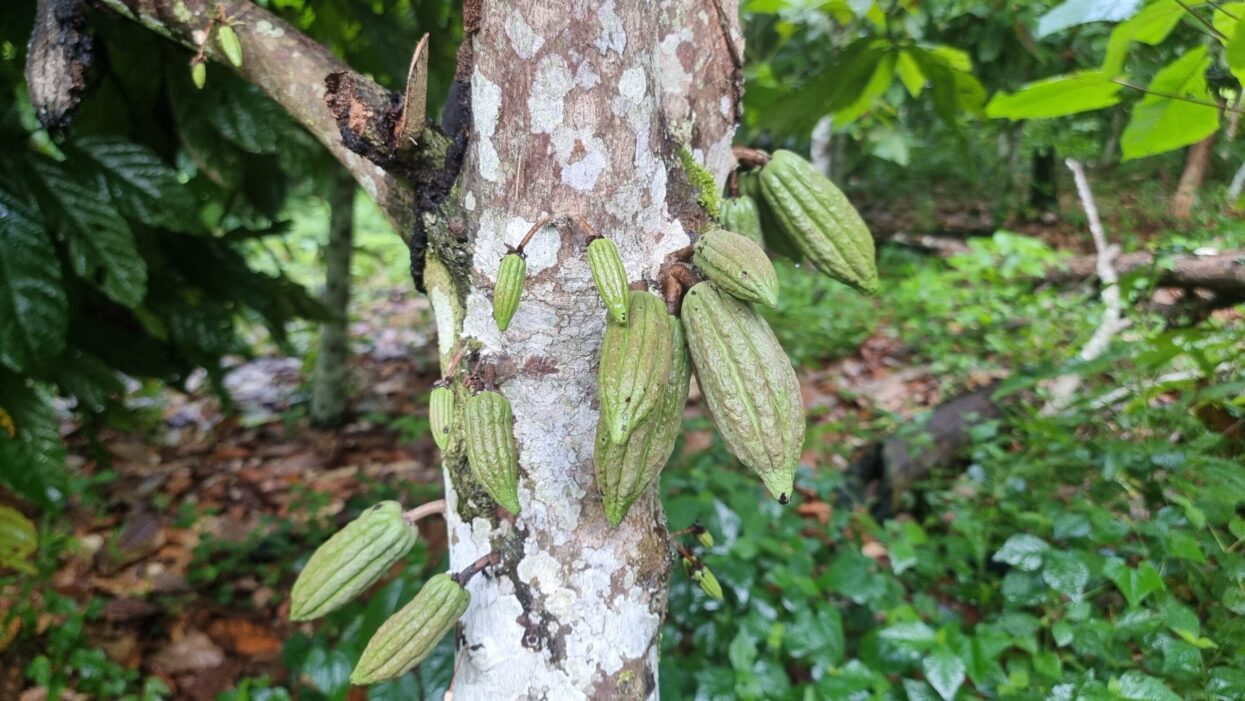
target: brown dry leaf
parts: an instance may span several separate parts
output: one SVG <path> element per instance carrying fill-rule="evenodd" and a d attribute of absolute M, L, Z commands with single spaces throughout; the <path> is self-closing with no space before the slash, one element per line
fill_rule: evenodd
<path fill-rule="evenodd" d="M 861 552 L 865 556 L 876 561 L 880 561 L 888 556 L 888 551 L 885 545 L 877 541 L 871 541 L 862 545 Z"/>
<path fill-rule="evenodd" d="M 199 631 L 190 631 L 181 640 L 172 643 L 155 654 L 151 659 L 152 664 L 166 674 L 178 674 L 186 672 L 205 670 L 220 665 L 225 659 L 223 651 L 206 635 Z"/>
<path fill-rule="evenodd" d="M 823 501 L 803 501 L 796 508 L 796 512 L 799 516 L 807 518 L 814 518 L 823 526 L 828 524 L 833 511 L 832 505 Z"/>
<path fill-rule="evenodd" d="M 274 658 L 280 654 L 284 640 L 268 628 L 246 619 L 232 618 L 234 619 L 217 619 L 211 623 L 208 630 L 213 639 L 219 640 L 229 650 L 242 656 L 264 659 Z"/>

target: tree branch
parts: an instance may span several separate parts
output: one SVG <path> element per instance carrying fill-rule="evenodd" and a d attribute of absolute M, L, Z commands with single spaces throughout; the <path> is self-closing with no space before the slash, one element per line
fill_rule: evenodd
<path fill-rule="evenodd" d="M 39 121 L 48 129 L 62 128 L 68 125 L 71 116 L 86 88 L 86 73 L 93 61 L 93 42 L 85 30 L 84 11 L 84 0 L 39 0 L 29 48 L 25 73 L 29 95 Z"/>
<path fill-rule="evenodd" d="M 244 63 L 235 69 L 242 77 L 260 88 L 324 145 L 378 203 L 398 232 L 405 237 L 414 229 L 414 189 L 409 183 L 353 152 L 344 143 L 336 120 L 324 103 L 324 79 L 331 74 L 349 74 L 357 85 L 370 84 L 378 91 L 383 90 L 369 79 L 353 72 L 327 49 L 266 10 L 247 0 L 94 0 L 98 5 L 139 23 L 151 30 L 185 46 L 197 49 L 203 42 L 203 34 L 219 6 L 230 17 L 243 49 Z M 208 41 L 207 57 L 229 66 L 215 42 Z"/>

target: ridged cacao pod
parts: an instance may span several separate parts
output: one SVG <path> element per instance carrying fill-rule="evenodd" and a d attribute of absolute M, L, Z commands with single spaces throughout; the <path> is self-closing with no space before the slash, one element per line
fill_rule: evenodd
<path fill-rule="evenodd" d="M 525 280 L 527 263 L 524 257 L 517 253 L 510 253 L 503 257 L 499 265 L 493 296 L 493 313 L 498 329 L 503 332 L 507 329 L 519 305 Z"/>
<path fill-rule="evenodd" d="M 668 316 L 672 344 L 672 357 L 668 383 L 657 407 L 631 434 L 623 444 L 617 444 L 611 441 L 603 412 L 597 426 L 594 459 L 597 484 L 602 494 L 607 521 L 613 526 L 620 525 L 634 501 L 653 483 L 669 460 L 681 428 L 683 411 L 688 394 L 691 368 L 680 322 L 676 317 Z"/>
<path fill-rule="evenodd" d="M 765 247 L 777 254 L 798 263 L 803 259 L 803 255 L 798 247 L 779 224 L 771 208 L 764 199 L 761 187 L 760 170 L 754 170 L 739 174 L 739 184 L 741 195 L 751 197 L 756 204 L 758 212 Z"/>
<path fill-rule="evenodd" d="M 622 445 L 641 422 L 656 408 L 668 383 L 672 358 L 672 340 L 665 303 L 657 297 L 645 291 L 630 291 L 629 295 L 628 324 L 622 325 L 608 318 L 602 345 L 599 372 L 600 408 L 611 442 Z"/>
<path fill-rule="evenodd" d="M 302 570 L 291 591 L 290 619 L 294 621 L 310 620 L 321 617 L 345 605 L 374 583 L 398 561 L 408 553 L 418 539 L 418 530 L 404 518 L 401 505 L 394 501 L 384 501 L 366 510 L 319 547 Z"/>
<path fill-rule="evenodd" d="M 598 293 L 611 317 L 620 324 L 627 324 L 628 292 L 628 280 L 624 266 L 615 243 L 609 239 L 599 238 L 592 241 L 588 246 L 588 254 L 591 271 Z"/>
<path fill-rule="evenodd" d="M 350 677 L 351 684 L 364 685 L 398 677 L 415 667 L 429 655 L 444 636 L 452 630 L 469 605 L 471 595 L 448 574 L 442 573 L 430 578 L 414 598 L 382 624 L 368 643 Z"/>
<path fill-rule="evenodd" d="M 473 476 L 496 502 L 515 515 L 521 511 L 518 496 L 518 455 L 513 433 L 513 418 L 510 403 L 502 394 L 492 391 L 483 391 L 467 399 L 465 411 L 465 422 L 469 465 Z"/>
<path fill-rule="evenodd" d="M 235 67 L 241 67 L 243 62 L 243 53 L 240 41 L 234 29 L 229 24 L 224 24 L 217 29 L 217 42 L 223 53 L 231 64 Z"/>
<path fill-rule="evenodd" d="M 867 293 L 876 291 L 878 282 L 873 238 L 863 220 L 842 192 L 827 178 L 801 157 L 789 151 L 778 150 L 761 172 L 761 183 L 765 201 L 774 213 L 777 223 L 794 241 L 804 255 L 817 267 L 832 277 Z"/>
<path fill-rule="evenodd" d="M 455 396 L 453 390 L 447 387 L 435 387 L 432 391 L 430 396 L 429 419 L 432 436 L 439 449 L 445 451 L 450 442 L 451 432 L 453 427 L 455 406 Z"/>
<path fill-rule="evenodd" d="M 715 576 L 707 566 L 703 565 L 692 572 L 692 579 L 697 582 L 704 593 L 714 599 L 720 601 L 724 601 L 724 594 L 721 585 Z"/>
<path fill-rule="evenodd" d="M 764 244 L 759 210 L 756 200 L 746 194 L 738 197 L 723 200 L 719 210 L 719 221 L 722 228 L 742 235 L 760 246 Z"/>
<path fill-rule="evenodd" d="M 685 296 L 682 309 L 684 328 L 699 384 L 719 432 L 733 453 L 746 465 L 759 475 L 773 496 L 784 504 L 790 497 L 804 438 L 805 422 L 798 381 L 789 360 L 767 323 L 751 306 L 730 296 L 711 281 L 697 283 Z"/>
<path fill-rule="evenodd" d="M 698 239 L 694 247 L 693 261 L 709 279 L 717 283 L 720 288 L 743 300 L 759 302 L 773 308 L 777 306 L 779 287 L 776 271 L 763 250 L 756 244 L 742 235 L 729 231 L 718 229 L 707 232 Z"/>

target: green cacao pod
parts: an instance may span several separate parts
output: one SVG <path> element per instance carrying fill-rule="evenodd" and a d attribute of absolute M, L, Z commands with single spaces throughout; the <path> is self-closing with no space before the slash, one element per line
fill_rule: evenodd
<path fill-rule="evenodd" d="M 730 296 L 711 281 L 696 284 L 684 297 L 682 319 L 699 385 L 719 432 L 733 453 L 746 465 L 758 474 L 773 496 L 784 503 L 789 499 L 803 443 L 805 423 L 798 381 L 789 360 L 767 323 L 751 306 Z"/>
<path fill-rule="evenodd" d="M 707 566 L 702 565 L 699 569 L 694 570 L 691 576 L 697 582 L 704 593 L 714 599 L 723 602 L 724 596 L 722 588 L 715 576 Z"/>
<path fill-rule="evenodd" d="M 761 172 L 762 191 L 766 202 L 773 211 L 778 224 L 795 242 L 804 256 L 829 276 L 867 293 L 876 291 L 878 282 L 873 238 L 863 220 L 842 192 L 810 163 L 790 151 L 778 150 Z"/>
<path fill-rule="evenodd" d="M 524 257 L 517 253 L 510 253 L 503 257 L 499 265 L 493 298 L 493 313 L 498 329 L 503 332 L 507 329 L 518 307 L 525 280 L 527 263 Z"/>
<path fill-rule="evenodd" d="M 611 317 L 620 324 L 627 324 L 628 292 L 628 281 L 624 266 L 615 243 L 609 239 L 597 238 L 588 245 L 588 254 L 591 271 L 598 293 Z"/>
<path fill-rule="evenodd" d="M 699 237 L 694 247 L 693 261 L 709 279 L 717 283 L 720 288 L 743 300 L 762 303 L 770 307 L 777 307 L 779 286 L 776 271 L 763 250 L 756 244 L 742 235 L 729 231 L 717 229 L 710 231 Z"/>
<path fill-rule="evenodd" d="M 646 291 L 630 291 L 629 295 L 628 322 L 625 326 L 608 317 L 602 345 L 599 372 L 600 409 L 611 441 L 616 444 L 623 444 L 643 419 L 656 408 L 668 383 L 672 358 L 672 339 L 665 302 Z"/>
<path fill-rule="evenodd" d="M 596 481 L 602 494 L 607 521 L 613 526 L 620 525 L 634 502 L 654 482 L 670 458 L 682 425 L 682 415 L 688 394 L 690 379 L 690 364 L 680 322 L 676 317 L 668 316 L 672 345 L 672 356 L 668 382 L 657 407 L 631 434 L 622 444 L 612 442 L 603 411 L 597 425 L 594 458 Z"/>
<path fill-rule="evenodd" d="M 771 208 L 765 200 L 762 193 L 760 171 L 754 170 L 739 174 L 739 184 L 741 195 L 751 197 L 756 204 L 765 246 L 775 253 L 798 263 L 803 260 L 803 255 L 795 243 L 778 223 Z"/>
<path fill-rule="evenodd" d="M 495 501 L 512 513 L 517 514 L 520 510 L 518 495 L 518 455 L 513 433 L 513 418 L 510 403 L 502 394 L 492 391 L 483 391 L 469 398 L 465 410 L 465 422 L 469 465 L 473 475 Z"/>
<path fill-rule="evenodd" d="M 197 60 L 192 63 L 191 68 L 192 81 L 196 88 L 201 90 L 205 87 L 206 81 L 206 64 L 202 61 Z"/>
<path fill-rule="evenodd" d="M 719 209 L 720 213 L 719 220 L 722 228 L 739 234 L 746 237 L 758 245 L 764 245 L 759 209 L 756 201 L 748 195 L 733 198 L 725 199 Z"/>
<path fill-rule="evenodd" d="M 430 396 L 429 419 L 432 436 L 439 449 L 444 451 L 449 444 L 453 426 L 455 406 L 455 396 L 453 390 L 447 387 L 435 387 L 432 391 Z"/>
<path fill-rule="evenodd" d="M 447 573 L 440 573 L 430 578 L 412 600 L 383 623 L 369 641 L 350 677 L 351 684 L 364 685 L 398 677 L 415 667 L 429 655 L 444 636 L 452 630 L 469 605 L 471 595 Z"/>
<path fill-rule="evenodd" d="M 243 62 L 243 55 L 241 43 L 234 29 L 229 24 L 224 24 L 217 29 L 217 43 L 228 60 L 234 67 L 241 67 Z"/>
<path fill-rule="evenodd" d="M 384 501 L 366 510 L 319 547 L 302 570 L 291 591 L 290 619 L 295 621 L 310 620 L 321 617 L 351 601 L 388 571 L 394 564 L 408 553 L 418 538 L 418 530 L 405 520 L 401 505 L 394 501 Z"/>

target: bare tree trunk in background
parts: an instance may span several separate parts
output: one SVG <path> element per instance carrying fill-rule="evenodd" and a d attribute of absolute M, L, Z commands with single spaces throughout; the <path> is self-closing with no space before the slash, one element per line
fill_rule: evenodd
<path fill-rule="evenodd" d="M 810 154 L 810 159 L 815 168 L 828 177 L 833 178 L 832 169 L 834 162 L 832 157 L 833 115 L 828 115 L 818 120 L 811 133 Z"/>
<path fill-rule="evenodd" d="M 1189 148 L 1184 169 L 1175 194 L 1172 201 L 1172 216 L 1179 221 L 1186 221 L 1191 218 L 1193 207 L 1197 200 L 1197 195 L 1205 176 L 1206 170 L 1210 162 L 1216 135 L 1212 134 Z"/>
<path fill-rule="evenodd" d="M 1117 106 L 1112 109 L 1109 135 L 1100 158 L 1100 165 L 1105 166 L 1114 165 L 1118 159 L 1119 144 L 1125 124 L 1126 113 L 1122 107 Z"/>
<path fill-rule="evenodd" d="M 1058 200 L 1056 182 L 1057 175 L 1056 152 L 1052 146 L 1039 149 L 1034 149 L 1032 153 L 1032 177 L 1030 183 L 1030 192 L 1029 205 L 1040 214 L 1058 210 Z"/>
<path fill-rule="evenodd" d="M 311 416 L 314 423 L 321 426 L 331 426 L 340 423 L 345 414 L 349 397 L 349 312 L 351 273 L 351 263 L 353 256 L 353 204 L 357 185 L 354 179 L 343 171 L 333 181 L 327 199 L 330 209 L 330 220 L 327 245 L 324 250 L 326 284 L 323 301 L 331 317 L 322 326 L 317 360 L 313 378 Z"/>

